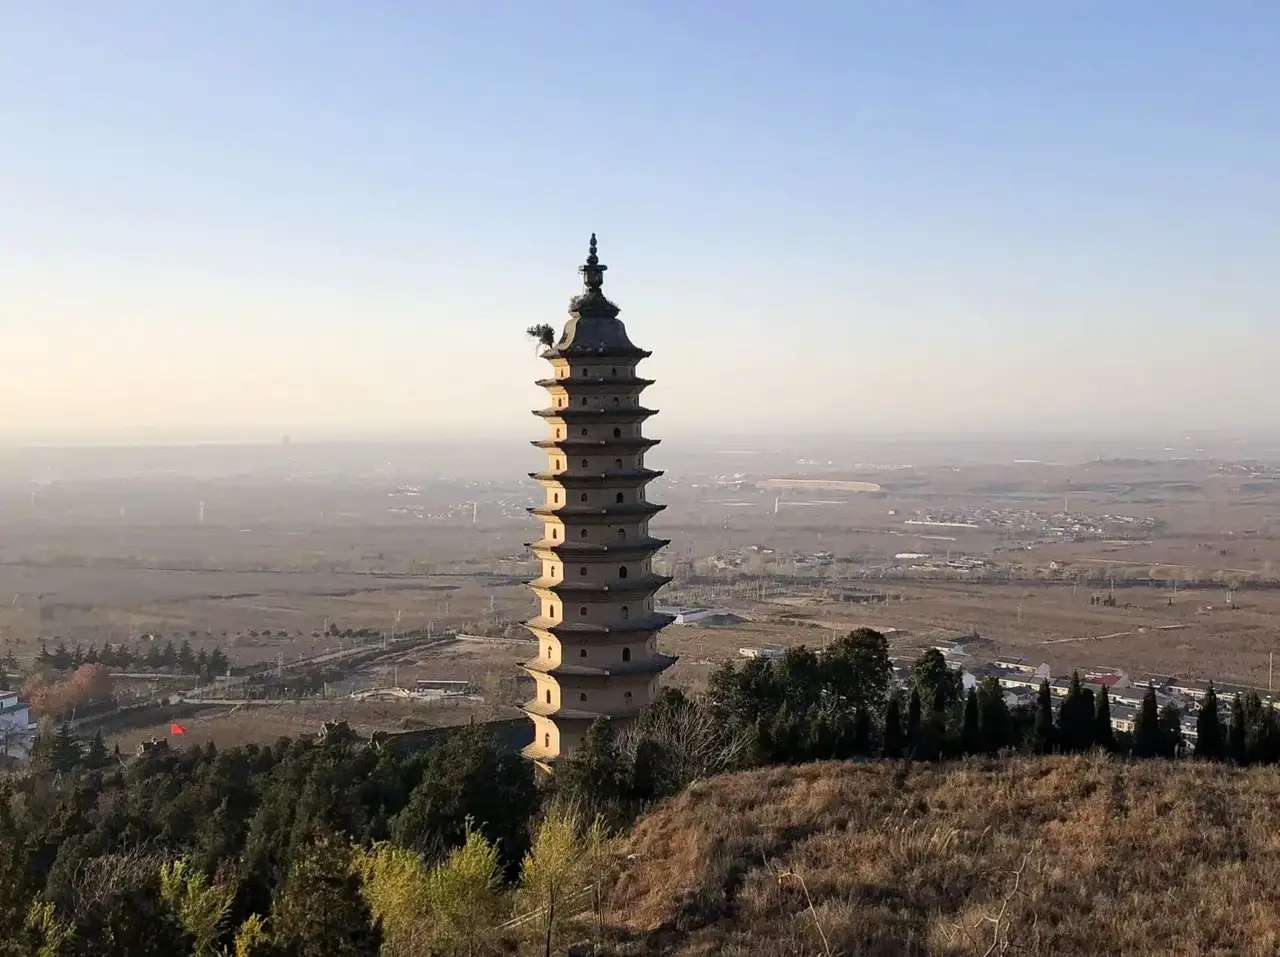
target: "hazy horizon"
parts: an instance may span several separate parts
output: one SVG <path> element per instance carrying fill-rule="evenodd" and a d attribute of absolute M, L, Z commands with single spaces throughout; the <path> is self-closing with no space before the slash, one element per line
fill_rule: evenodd
<path fill-rule="evenodd" d="M 599 232 L 607 288 L 646 360 L 656 437 L 745 434 L 932 435 L 1261 433 L 1280 421 L 1280 353 L 1275 346 L 1280 204 L 1280 10 L 1132 4 L 1052 10 L 1000 4 L 909 11 L 873 5 L 741 6 L 734 17 L 673 4 L 633 8 L 594 4 L 456 12 L 334 5 L 197 9 L 138 2 L 108 12 L 49 6 L 1 10 L 0 109 L 6 119 L 0 197 L 8 238 L 0 258 L 0 325 L 10 374 L 0 377 L 0 444 L 28 445 L 421 439 L 518 441 L 541 431 L 527 411 L 545 402 L 532 381 L 546 373 L 523 329 L 539 321 L 561 326 L 590 231 Z"/>

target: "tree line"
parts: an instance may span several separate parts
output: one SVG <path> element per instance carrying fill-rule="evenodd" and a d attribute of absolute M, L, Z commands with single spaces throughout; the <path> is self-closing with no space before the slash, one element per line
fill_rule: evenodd
<path fill-rule="evenodd" d="M 228 673 L 230 662 L 226 654 L 219 648 L 194 650 L 189 640 L 184 639 L 178 646 L 172 640 L 148 642 L 145 646 L 136 647 L 125 643 L 105 643 L 100 649 L 95 642 L 83 647 L 79 642 L 69 648 L 64 641 L 57 641 L 51 651 L 43 641 L 36 659 L 37 668 L 63 671 L 75 669 L 85 664 L 100 664 L 116 668 L 144 667 L 151 670 L 172 669 L 186 675 L 196 675 L 205 680 Z"/>

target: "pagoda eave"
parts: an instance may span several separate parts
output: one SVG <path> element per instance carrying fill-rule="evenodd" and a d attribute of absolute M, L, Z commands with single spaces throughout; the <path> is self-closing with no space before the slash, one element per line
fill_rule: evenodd
<path fill-rule="evenodd" d="M 671 582 L 671 577 L 662 575 L 650 574 L 606 583 L 576 582 L 571 579 L 563 579 L 556 581 L 548 581 L 541 579 L 533 579 L 523 582 L 529 587 L 545 593 L 561 596 L 579 594 L 599 596 L 615 595 L 626 595 L 655 592 Z"/>
<path fill-rule="evenodd" d="M 528 629 L 554 635 L 565 634 L 601 636 L 624 635 L 661 630 L 673 621 L 675 616 L 669 614 L 653 612 L 636 618 L 607 625 L 566 621 L 555 622 L 542 616 L 526 620 L 522 624 Z"/>
<path fill-rule="evenodd" d="M 558 386 L 581 388 L 591 392 L 597 387 L 604 387 L 604 391 L 613 391 L 620 387 L 631 389 L 641 390 L 653 384 L 655 380 L 636 377 L 624 377 L 624 378 L 570 376 L 562 378 L 550 378 L 535 380 L 535 385 L 550 389 Z"/>
<path fill-rule="evenodd" d="M 529 477 L 541 482 L 555 483 L 569 488 L 582 487 L 606 486 L 614 484 L 631 485 L 638 481 L 646 483 L 663 475 L 663 470 L 636 469 L 619 471 L 604 471 L 597 473 L 585 474 L 581 472 L 572 473 L 562 472 L 529 472 Z"/>
<path fill-rule="evenodd" d="M 553 677 L 571 677 L 604 678 L 638 676 L 659 674 L 667 670 L 678 660 L 678 656 L 663 655 L 659 654 L 642 660 L 603 667 L 595 667 L 584 665 L 549 665 L 539 659 L 533 659 L 520 665 L 531 674 L 541 674 Z"/>
<path fill-rule="evenodd" d="M 620 406 L 616 408 L 598 407 L 600 408 L 582 407 L 547 408 L 531 410 L 533 415 L 547 419 L 559 419 L 568 422 L 590 421 L 619 422 L 623 423 L 641 421 L 657 414 L 659 410 L 636 406 L 624 407 Z"/>
<path fill-rule="evenodd" d="M 638 503 L 636 504 L 614 504 L 595 507 L 585 507 L 578 505 L 550 506 L 533 506 L 526 508 L 531 514 L 545 518 L 570 518 L 590 524 L 596 524 L 622 518 L 631 518 L 651 516 L 664 510 L 667 506 L 650 503 Z"/>
<path fill-rule="evenodd" d="M 550 360 L 556 359 L 611 358 L 643 359 L 651 356 L 653 352 L 636 347 L 612 346 L 579 346 L 575 345 L 563 348 L 553 348 L 545 350 L 540 354 L 542 358 Z"/>
<path fill-rule="evenodd" d="M 653 538 L 620 544 L 582 544 L 545 539 L 523 544 L 538 553 L 542 553 L 564 560 L 566 557 L 576 561 L 611 561 L 623 556 L 651 554 L 670 544 L 670 540 Z"/>
<path fill-rule="evenodd" d="M 579 438 L 571 439 L 552 439 L 532 440 L 531 445 L 546 450 L 556 450 L 575 453 L 607 450 L 611 451 L 632 450 L 645 450 L 657 445 L 662 440 L 647 438 L 632 438 L 617 437 L 609 439 L 585 440 Z"/>
<path fill-rule="evenodd" d="M 635 706 L 619 711 L 607 712 L 585 709 L 565 708 L 533 699 L 519 706 L 528 715 L 561 720 L 592 722 L 598 719 L 632 718 L 642 710 L 640 706 Z"/>

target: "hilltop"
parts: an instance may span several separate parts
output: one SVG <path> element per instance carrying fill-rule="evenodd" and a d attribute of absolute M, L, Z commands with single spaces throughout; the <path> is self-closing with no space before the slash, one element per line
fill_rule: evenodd
<path fill-rule="evenodd" d="M 618 952 L 635 955 L 870 955 L 1101 954 L 1151 955 L 1274 954 L 1280 946 L 1280 834 L 1277 828 L 1280 770 L 1185 762 L 1128 762 L 1093 756 L 975 760 L 946 764 L 824 762 L 722 775 L 697 783 L 640 818 L 627 840 L 628 864 L 611 897 L 612 915 L 625 939 Z"/>

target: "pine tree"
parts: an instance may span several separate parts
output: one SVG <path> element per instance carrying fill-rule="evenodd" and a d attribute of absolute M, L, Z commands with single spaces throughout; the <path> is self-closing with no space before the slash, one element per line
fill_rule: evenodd
<path fill-rule="evenodd" d="M 976 690 L 971 688 L 966 695 L 961 736 L 961 746 L 964 753 L 972 755 L 983 749 L 980 734 L 978 696 Z"/>
<path fill-rule="evenodd" d="M 857 755 L 866 755 L 870 753 L 871 725 L 869 715 L 864 707 L 859 706 L 855 711 L 853 723 L 851 752 Z"/>
<path fill-rule="evenodd" d="M 890 696 L 885 713 L 885 722 L 882 745 L 882 755 L 886 758 L 895 759 L 902 756 L 904 746 L 901 719 L 901 708 L 898 694 L 894 693 Z"/>
<path fill-rule="evenodd" d="M 381 935 L 372 925 L 372 916 L 361 894 L 359 878 L 351 873 L 351 853 L 335 835 L 321 835 L 310 845 L 301 848 L 274 903 L 270 925 L 274 944 L 292 957 L 378 957 Z"/>
<path fill-rule="evenodd" d="M 1183 742 L 1181 727 L 1181 721 L 1182 713 L 1179 707 L 1171 702 L 1165 705 L 1160 709 L 1158 718 L 1160 729 L 1160 754 L 1165 757 L 1175 757 L 1179 755 Z"/>
<path fill-rule="evenodd" d="M 1115 751 L 1115 739 L 1112 724 L 1108 690 L 1106 685 L 1102 685 L 1095 700 L 1092 737 L 1095 744 L 1107 751 Z"/>
<path fill-rule="evenodd" d="M 1051 693 L 1048 678 L 1042 680 L 1037 697 L 1037 705 L 1033 735 L 1034 748 L 1038 754 L 1048 754 L 1053 750 L 1055 735 Z"/>
<path fill-rule="evenodd" d="M 100 728 L 95 734 L 85 754 L 84 761 L 85 766 L 90 769 L 100 769 L 106 767 L 110 762 L 110 756 L 106 748 L 102 733 Z"/>
<path fill-rule="evenodd" d="M 1201 758 L 1216 760 L 1223 757 L 1223 731 L 1218 710 L 1216 692 L 1212 682 L 1210 682 L 1204 699 L 1201 704 L 1196 723 L 1197 738 L 1194 755 Z"/>
<path fill-rule="evenodd" d="M 1161 733 L 1156 696 L 1153 686 L 1149 686 L 1143 699 L 1135 722 L 1134 737 L 1134 753 L 1136 757 L 1148 758 L 1158 756 L 1162 750 Z"/>
<path fill-rule="evenodd" d="M 1244 764 L 1247 760 L 1245 716 L 1241 696 L 1237 694 L 1232 698 L 1230 724 L 1228 730 L 1228 756 L 1238 764 Z"/>
<path fill-rule="evenodd" d="M 64 722 L 59 728 L 51 741 L 47 754 L 48 767 L 55 772 L 64 773 L 74 770 L 80 759 L 80 749 L 78 743 L 72 735 L 69 724 Z"/>

